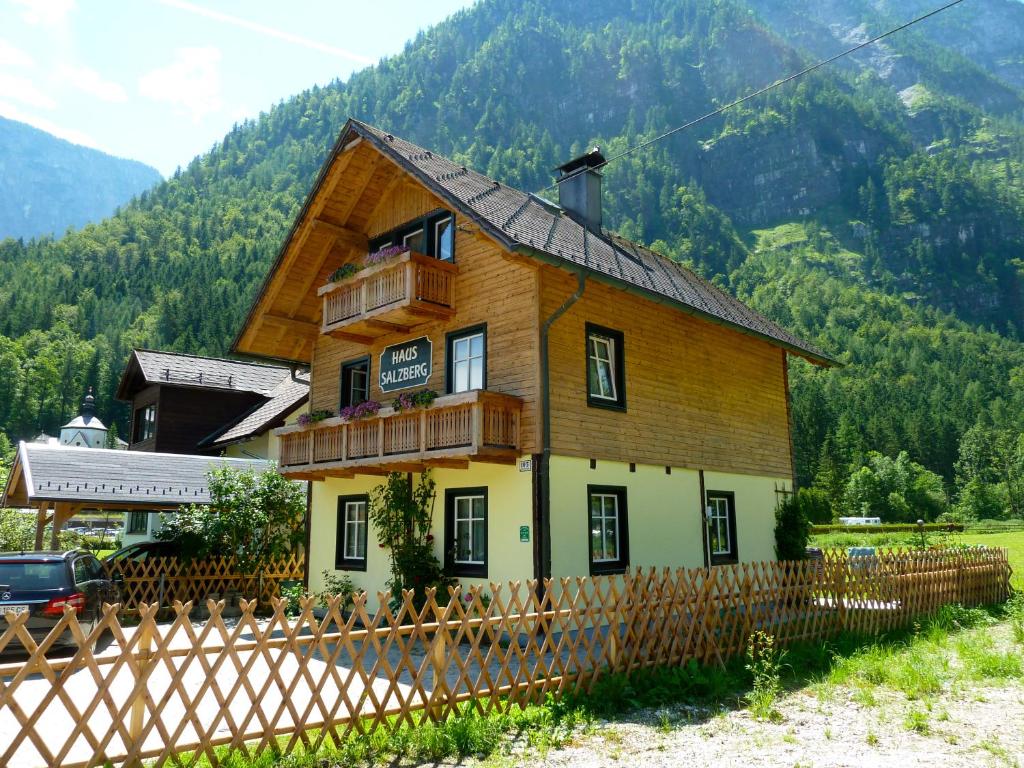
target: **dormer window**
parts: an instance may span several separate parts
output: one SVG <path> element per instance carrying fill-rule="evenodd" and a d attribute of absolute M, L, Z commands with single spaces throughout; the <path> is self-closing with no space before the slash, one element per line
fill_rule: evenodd
<path fill-rule="evenodd" d="M 454 215 L 447 211 L 435 211 L 425 216 L 418 218 L 369 241 L 369 249 L 371 253 L 392 245 L 404 245 L 413 251 L 445 261 L 454 261 Z"/>

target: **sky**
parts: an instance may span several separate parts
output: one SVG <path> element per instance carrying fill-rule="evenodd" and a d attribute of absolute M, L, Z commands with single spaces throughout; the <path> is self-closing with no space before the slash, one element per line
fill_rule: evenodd
<path fill-rule="evenodd" d="M 255 117 L 281 100 L 310 87 L 343 78 L 401 50 L 417 32 L 472 4 L 472 0 L 390 0 L 385 4 L 347 0 L 9 0 L 0 0 L 0 115 L 30 124 L 72 142 L 152 165 L 165 176 L 207 150 L 238 122 Z"/>

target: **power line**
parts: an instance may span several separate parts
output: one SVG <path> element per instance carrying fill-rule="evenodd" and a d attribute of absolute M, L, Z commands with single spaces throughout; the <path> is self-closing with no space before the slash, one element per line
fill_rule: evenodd
<path fill-rule="evenodd" d="M 864 48 L 964 2 L 964 0 L 954 0 L 900 25 L 782 79 L 774 82 L 756 91 L 731 102 L 688 122 L 625 150 L 607 159 L 602 163 L 591 168 L 583 168 L 571 173 L 539 191 L 544 192 L 555 188 L 563 181 L 588 170 L 604 167 L 615 161 L 673 135 L 696 125 L 725 111 L 815 71 Z"/>

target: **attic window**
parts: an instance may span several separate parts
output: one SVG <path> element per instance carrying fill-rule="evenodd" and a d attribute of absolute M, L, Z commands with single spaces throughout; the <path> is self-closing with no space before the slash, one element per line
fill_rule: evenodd
<path fill-rule="evenodd" d="M 371 253 L 386 247 L 396 245 L 406 245 L 413 251 L 445 261 L 454 261 L 455 226 L 453 213 L 445 210 L 436 210 L 424 216 L 410 221 L 395 229 L 381 235 L 369 241 L 369 249 Z"/>

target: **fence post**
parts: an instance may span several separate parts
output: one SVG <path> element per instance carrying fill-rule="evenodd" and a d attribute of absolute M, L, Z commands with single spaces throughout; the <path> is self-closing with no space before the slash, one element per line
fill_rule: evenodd
<path fill-rule="evenodd" d="M 148 690 L 144 687 L 138 691 L 132 704 L 129 726 L 129 743 L 125 745 L 129 753 L 133 750 L 137 753 L 142 751 L 141 738 L 145 708 L 145 702 Z M 155 618 L 155 613 L 151 611 L 144 618 L 139 629 L 140 637 L 137 655 L 138 669 L 137 680 L 142 680 L 150 663 L 152 653 L 153 625 Z M 142 765 L 142 761 L 136 761 L 135 765 Z"/>
<path fill-rule="evenodd" d="M 445 672 L 446 668 L 446 645 L 447 623 L 438 620 L 431 651 L 432 663 L 434 674 L 434 688 L 430 710 L 430 719 L 435 722 L 440 722 L 443 717 L 446 698 L 443 692 L 447 684 Z"/>

